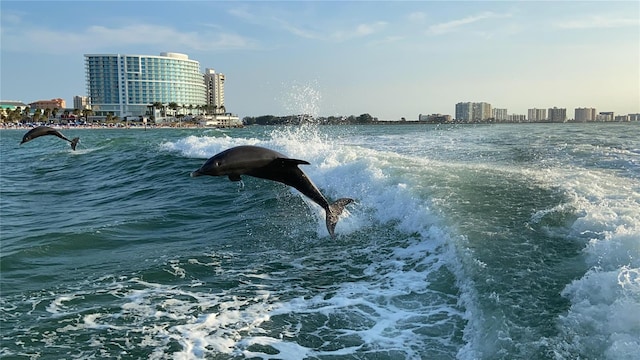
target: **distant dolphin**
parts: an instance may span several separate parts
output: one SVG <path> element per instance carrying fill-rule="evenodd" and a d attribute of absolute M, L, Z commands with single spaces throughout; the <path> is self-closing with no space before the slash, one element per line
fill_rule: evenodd
<path fill-rule="evenodd" d="M 58 137 L 71 143 L 71 149 L 75 151 L 79 138 L 77 137 L 70 140 L 61 134 L 60 132 L 53 128 L 46 126 L 39 126 L 32 129 L 25 134 L 20 144 L 27 142 L 41 136 L 50 135 L 54 135 Z"/>
<path fill-rule="evenodd" d="M 272 150 L 256 146 L 238 146 L 224 151 L 210 158 L 197 170 L 191 173 L 191 177 L 204 175 L 219 176 L 228 176 L 231 181 L 241 181 L 241 174 L 280 182 L 293 187 L 319 205 L 325 210 L 326 218 L 326 224 L 329 234 L 333 239 L 336 225 L 340 215 L 343 211 L 344 207 L 355 200 L 348 198 L 342 198 L 330 205 L 326 199 L 314 184 L 298 166 L 302 164 L 311 164 L 303 160 L 291 159 L 284 155 Z"/>

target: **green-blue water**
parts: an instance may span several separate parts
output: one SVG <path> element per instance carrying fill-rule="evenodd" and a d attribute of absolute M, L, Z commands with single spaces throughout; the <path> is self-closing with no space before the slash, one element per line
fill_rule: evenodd
<path fill-rule="evenodd" d="M 545 124 L 465 126 L 356 126 L 254 127 L 224 130 L 206 129 L 60 129 L 68 137 L 81 137 L 75 152 L 62 140 L 48 135 L 19 146 L 24 130 L 0 131 L 1 340 L 0 357 L 8 359 L 59 359 L 63 358 L 164 359 L 639 359 L 640 347 L 640 124 Z M 245 176 L 243 188 L 225 178 L 188 176 L 209 157 L 234 145 L 260 145 L 312 163 L 301 167 L 330 200 L 345 196 L 357 199 L 337 225 L 335 240 L 327 236 L 323 210 L 294 190 L 278 183 Z"/>

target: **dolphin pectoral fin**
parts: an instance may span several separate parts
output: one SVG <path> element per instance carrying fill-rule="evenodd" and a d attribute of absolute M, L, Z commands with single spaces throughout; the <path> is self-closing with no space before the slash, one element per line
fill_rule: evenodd
<path fill-rule="evenodd" d="M 310 165 L 310 163 L 304 160 L 285 158 L 278 158 L 273 161 L 280 163 L 281 166 L 289 166 L 306 165 Z"/>
<path fill-rule="evenodd" d="M 241 176 L 236 174 L 229 174 L 228 177 L 230 181 L 239 182 L 237 181 L 242 181 Z"/>
<path fill-rule="evenodd" d="M 349 198 L 341 198 L 334 202 L 335 203 L 330 204 L 328 210 L 326 210 L 326 225 L 329 233 L 332 238 L 335 238 L 335 228 L 340 216 L 344 209 L 346 205 L 347 205 L 355 201 Z"/>

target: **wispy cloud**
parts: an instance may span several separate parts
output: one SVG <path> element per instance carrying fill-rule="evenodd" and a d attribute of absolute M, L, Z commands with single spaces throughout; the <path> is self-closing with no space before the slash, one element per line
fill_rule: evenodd
<path fill-rule="evenodd" d="M 350 39 L 359 38 L 367 36 L 372 35 L 379 32 L 384 29 L 387 25 L 387 23 L 383 21 L 379 21 L 377 22 L 369 23 L 365 23 L 359 24 L 353 28 L 345 30 L 336 31 L 332 33 L 329 37 L 330 40 L 341 41 L 345 41 Z"/>
<path fill-rule="evenodd" d="M 636 26 L 640 26 L 640 19 L 637 17 L 631 17 L 625 18 L 613 16 L 593 15 L 578 19 L 574 19 L 556 23 L 556 27 L 563 29 L 580 29 L 603 28 L 618 28 Z"/>
<path fill-rule="evenodd" d="M 339 42 L 357 38 L 365 37 L 379 32 L 386 27 L 387 23 L 383 21 L 375 21 L 346 26 L 341 29 L 339 25 L 337 31 L 334 26 L 324 26 L 317 28 L 313 28 L 313 24 L 317 24 L 317 22 L 309 23 L 305 21 L 305 25 L 300 25 L 293 21 L 289 20 L 290 17 L 299 21 L 304 18 L 299 15 L 293 16 L 284 16 L 281 14 L 275 15 L 267 13 L 257 14 L 256 10 L 252 10 L 247 5 L 238 7 L 229 10 L 229 14 L 241 20 L 253 25 L 261 26 L 267 28 L 275 28 L 300 38 Z M 334 29 L 329 31 L 328 29 Z"/>
<path fill-rule="evenodd" d="M 316 39 L 321 37 L 320 34 L 312 30 L 304 28 L 284 19 L 281 17 L 263 13 L 262 14 L 258 14 L 246 5 L 230 8 L 227 13 L 247 23 L 258 26 L 279 29 L 298 37 L 310 39 Z"/>
<path fill-rule="evenodd" d="M 415 12 L 413 12 L 407 15 L 407 18 L 409 21 L 416 22 L 420 23 L 425 21 L 426 17 L 426 13 L 419 11 Z"/>
<path fill-rule="evenodd" d="M 28 51 L 32 49 L 51 54 L 58 54 L 76 50 L 81 52 L 90 51 L 97 51 L 116 47 L 120 48 L 129 45 L 159 45 L 172 44 L 177 45 L 186 50 L 223 50 L 249 48 L 255 47 L 255 42 L 251 39 L 233 33 L 217 32 L 198 32 L 194 31 L 184 32 L 170 26 L 149 24 L 135 24 L 120 26 L 91 26 L 83 30 L 75 32 L 69 32 L 30 26 L 25 29 L 2 28 L 3 40 L 3 48 L 7 50 L 20 51 Z M 30 44 L 26 48 L 24 44 Z"/>
<path fill-rule="evenodd" d="M 482 21 L 482 20 L 499 18 L 510 17 L 510 14 L 500 14 L 488 11 L 473 15 L 469 16 L 459 19 L 433 25 L 430 26 L 427 31 L 429 34 L 438 35 L 452 32 L 456 31 L 465 26 Z"/>

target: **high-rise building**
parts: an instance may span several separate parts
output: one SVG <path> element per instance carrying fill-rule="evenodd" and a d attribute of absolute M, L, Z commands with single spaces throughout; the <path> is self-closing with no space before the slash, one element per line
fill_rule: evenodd
<path fill-rule="evenodd" d="M 496 122 L 503 122 L 508 120 L 508 114 L 507 109 L 502 109 L 494 108 L 496 109 L 492 109 L 492 116 Z"/>
<path fill-rule="evenodd" d="M 74 96 L 73 100 L 74 108 L 75 109 L 83 110 L 84 109 L 89 109 L 90 107 L 89 98 L 86 96 Z"/>
<path fill-rule="evenodd" d="M 476 122 L 485 121 L 491 118 L 492 114 L 491 105 L 485 102 L 462 102 L 456 104 L 456 121 L 465 121 L 467 122 L 472 121 Z"/>
<path fill-rule="evenodd" d="M 455 105 L 455 119 L 458 121 L 471 121 L 472 117 L 472 103 L 468 102 L 460 102 Z"/>
<path fill-rule="evenodd" d="M 226 112 L 224 97 L 224 89 L 225 75 L 221 73 L 216 73 L 214 69 L 207 68 L 204 74 L 204 80 L 206 92 L 206 104 L 209 111 L 213 110 L 213 114 L 221 114 Z"/>
<path fill-rule="evenodd" d="M 559 108 L 555 107 L 553 108 L 549 108 L 548 111 L 548 120 L 552 122 L 564 122 L 567 120 L 566 113 L 566 108 Z"/>
<path fill-rule="evenodd" d="M 480 102 L 478 103 L 473 103 L 473 112 L 472 117 L 473 121 L 477 121 L 477 122 L 489 120 L 492 116 L 492 114 L 491 105 L 485 102 Z"/>
<path fill-rule="evenodd" d="M 591 122 L 596 120 L 596 109 L 594 108 L 576 108 L 575 111 L 574 121 L 579 122 Z"/>
<path fill-rule="evenodd" d="M 547 121 L 547 111 L 546 109 L 542 109 L 532 108 L 533 109 L 528 109 L 528 116 L 529 122 Z"/>
<path fill-rule="evenodd" d="M 164 52 L 157 56 L 117 54 L 85 54 L 85 65 L 87 84 L 87 89 L 92 109 L 95 115 L 106 115 L 110 113 L 121 117 L 145 115 L 149 110 L 150 105 L 157 102 L 164 104 L 175 103 L 182 107 L 206 106 L 205 89 L 203 78 L 198 61 L 190 60 L 187 55 L 178 53 Z"/>

